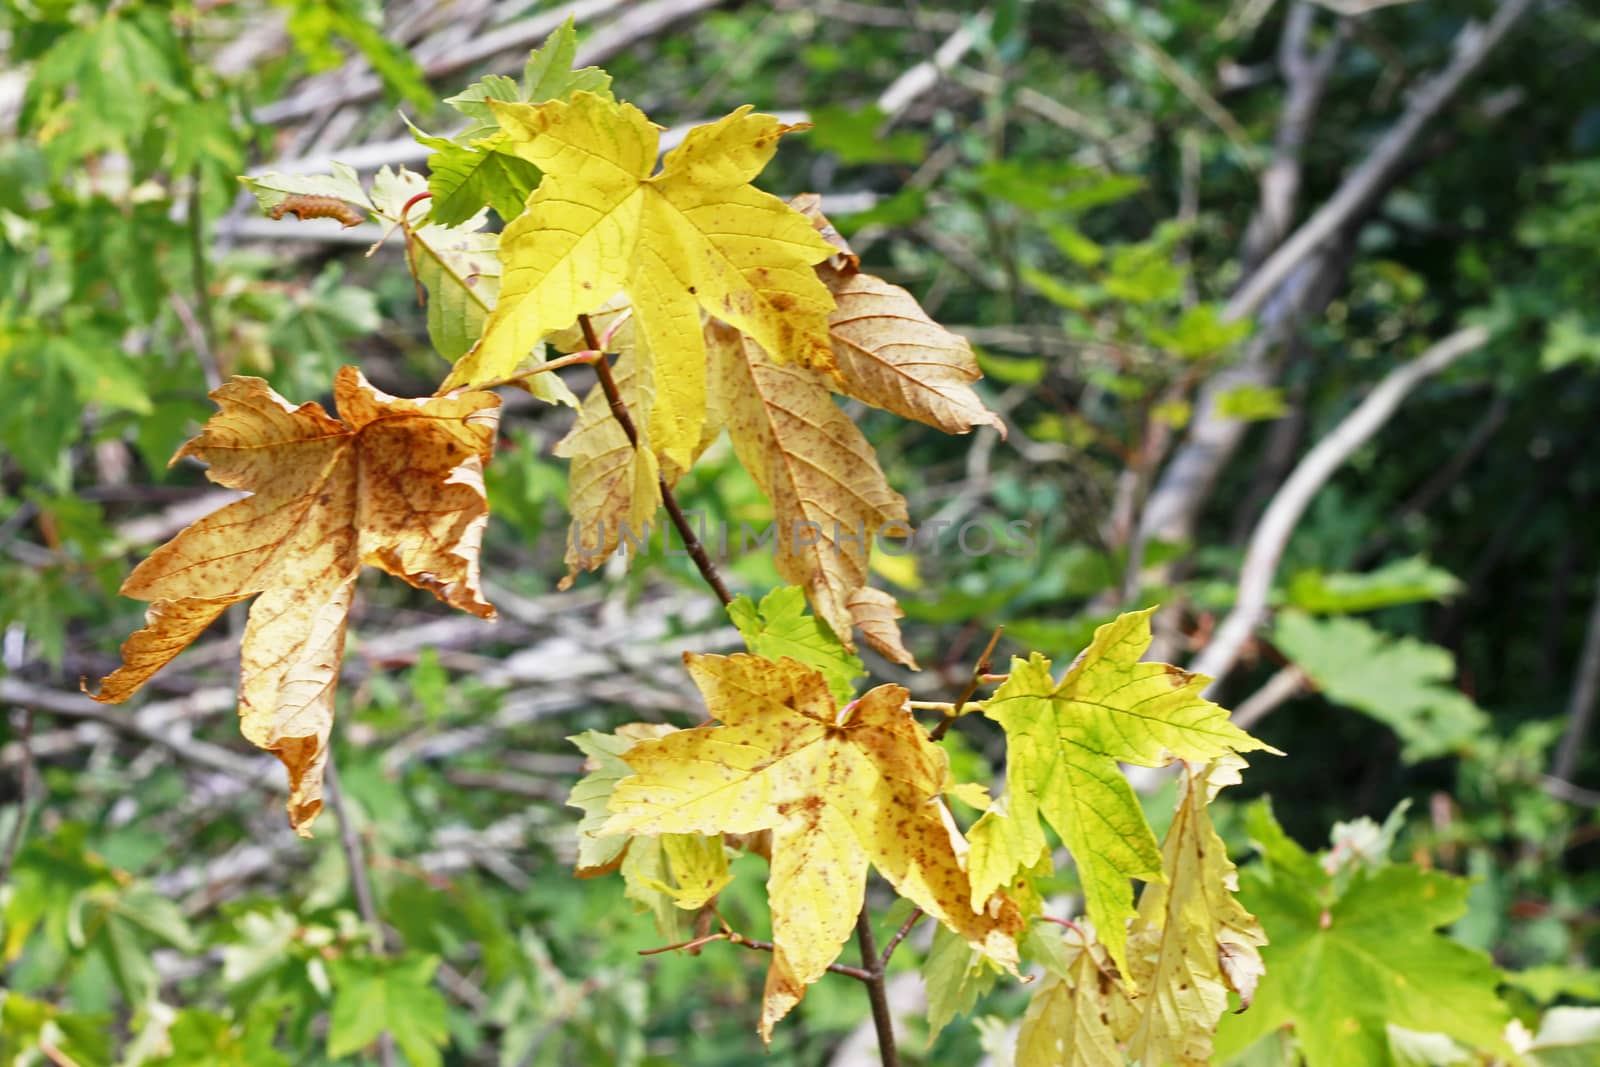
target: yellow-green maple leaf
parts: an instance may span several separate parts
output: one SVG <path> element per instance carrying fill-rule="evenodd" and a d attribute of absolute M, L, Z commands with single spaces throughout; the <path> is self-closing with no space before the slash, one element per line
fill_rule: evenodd
<path fill-rule="evenodd" d="M 1176 815 L 1162 848 L 1166 881 L 1147 884 L 1141 895 L 1128 947 L 1133 977 L 1140 988 L 1139 1017 L 1129 1038 L 1129 1056 L 1136 1062 L 1169 1064 L 1185 1067 L 1212 1062 L 1212 1034 L 1228 1005 L 1228 990 L 1239 993 L 1243 1007 L 1248 1007 L 1263 971 L 1260 947 L 1267 942 L 1259 922 L 1237 901 L 1238 874 L 1211 822 L 1208 805 L 1222 787 L 1239 783 L 1243 759 L 1225 755 L 1209 766 L 1194 768 L 1185 780 Z"/>
<path fill-rule="evenodd" d="M 626 290 L 655 363 L 656 405 L 649 424 L 655 449 L 670 462 L 687 469 L 705 415 L 705 359 L 700 308 L 740 329 L 777 357 L 813 366 L 832 365 L 826 322 L 833 300 L 811 268 L 833 251 L 801 214 L 749 183 L 769 161 L 788 126 L 746 107 L 694 131 L 665 158 L 661 172 L 654 174 L 660 131 L 634 106 L 578 91 L 569 100 L 534 104 L 489 103 L 520 155 L 545 174 L 526 211 L 501 236 L 502 281 L 499 300 L 476 347 L 457 365 L 445 388 L 485 382 L 509 373 L 546 334 L 598 309 L 620 290 Z"/>
<path fill-rule="evenodd" d="M 1127 1060 L 1122 1051 L 1116 1024 L 1132 1010 L 1125 990 L 1109 971 L 1104 946 L 1092 938 L 1093 926 L 1085 922 L 1054 940 L 1042 960 L 1047 973 L 1033 993 L 1018 1032 L 1015 1067 L 1123 1067 Z"/>
<path fill-rule="evenodd" d="M 970 830 L 972 890 L 980 900 L 1037 858 L 1046 845 L 1041 816 L 1061 835 L 1077 866 L 1088 913 L 1121 974 L 1129 974 L 1125 951 L 1127 921 L 1135 915 L 1130 879 L 1163 880 L 1162 853 L 1118 762 L 1158 768 L 1176 759 L 1201 762 L 1231 753 L 1270 748 L 1229 723 L 1227 711 L 1199 696 L 1209 680 L 1169 665 L 1138 662 L 1151 641 L 1150 609 L 1126 614 L 1097 629 L 1093 642 L 1059 682 L 1051 678 L 1049 661 L 1036 652 L 1029 660 L 1014 659 L 1007 682 L 985 704 L 984 713 L 1003 727 L 1007 735 L 1007 791 Z"/>
<path fill-rule="evenodd" d="M 641 742 L 622 756 L 636 773 L 615 785 L 604 834 L 772 832 L 769 890 L 774 948 L 760 1027 L 763 1038 L 824 972 L 850 936 L 864 898 L 868 865 L 874 866 L 901 893 L 1004 966 L 1015 967 L 1021 913 L 1004 893 L 973 900 L 961 851 L 962 841 L 939 797 L 949 781 L 946 756 L 910 714 L 906 689 L 882 685 L 839 710 L 822 673 L 790 659 L 686 654 L 690 674 L 720 725 L 708 725 Z"/>

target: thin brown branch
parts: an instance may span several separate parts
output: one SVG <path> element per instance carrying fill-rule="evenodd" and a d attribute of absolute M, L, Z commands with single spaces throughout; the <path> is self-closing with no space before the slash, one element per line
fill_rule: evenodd
<path fill-rule="evenodd" d="M 701 575 L 724 606 L 730 605 L 734 599 L 682 509 L 664 475 L 659 475 L 659 487 L 662 498 L 672 522 Z M 631 446 L 639 448 L 639 434 L 621 396 L 599 338 L 588 315 L 579 315 L 579 322 L 589 349 L 602 353 L 593 364 L 612 414 L 623 430 Z"/>
<path fill-rule="evenodd" d="M 869 905 L 865 897 L 857 922 L 857 938 L 865 976 L 862 980 L 867 988 L 883 1067 L 900 1067 L 891 1010 L 888 1001 L 883 968 L 878 954 L 872 929 Z"/>
<path fill-rule="evenodd" d="M 990 661 L 1004 629 L 1002 625 L 995 629 L 984 649 L 980 655 L 966 686 L 944 719 L 936 725 L 930 735 L 932 740 L 939 741 L 948 731 L 951 725 L 963 712 L 965 706 L 975 694 L 979 686 L 994 676 L 987 674 L 991 666 Z"/>
<path fill-rule="evenodd" d="M 650 949 L 638 950 L 637 954 L 643 956 L 651 956 L 679 950 L 694 952 L 698 948 L 715 941 L 730 939 L 730 933 L 723 931 L 697 937 L 689 940 Z"/>
<path fill-rule="evenodd" d="M 827 966 L 827 971 L 846 976 L 870 985 L 873 980 L 873 973 L 865 968 L 836 963 Z M 732 944 L 741 945 L 758 951 L 773 952 L 775 947 L 772 942 L 748 938 L 731 930 L 725 932 L 726 939 Z"/>
<path fill-rule="evenodd" d="M 892 956 L 900 944 L 911 932 L 926 913 L 919 907 L 913 910 L 911 914 L 886 944 L 878 958 L 877 968 L 880 972 L 885 971 Z"/>

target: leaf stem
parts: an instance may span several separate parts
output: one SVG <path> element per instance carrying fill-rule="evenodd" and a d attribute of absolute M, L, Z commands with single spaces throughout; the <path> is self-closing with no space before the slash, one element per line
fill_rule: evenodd
<path fill-rule="evenodd" d="M 679 950 L 693 951 L 709 943 L 720 940 L 730 939 L 730 934 L 725 931 L 711 934 L 672 944 L 650 949 L 638 950 L 637 955 L 648 956 Z"/>
<path fill-rule="evenodd" d="M 993 632 L 975 665 L 968 683 L 943 720 L 935 726 L 930 735 L 932 740 L 939 741 L 948 731 L 951 725 L 962 713 L 965 705 L 972 699 L 981 683 L 1004 677 L 987 674 L 991 666 L 990 661 L 1004 630 L 1004 626 L 997 626 Z"/>
<path fill-rule="evenodd" d="M 474 392 L 519 384 L 533 375 L 581 364 L 592 364 L 602 357 L 602 352 L 586 350 L 560 357 L 539 365 L 521 373 L 489 381 L 473 387 Z"/>
<path fill-rule="evenodd" d="M 658 475 L 659 489 L 668 513 L 688 552 L 705 581 L 725 607 L 732 603 L 732 596 L 684 513 L 664 475 Z M 622 428 L 630 444 L 637 450 L 639 443 L 638 432 L 620 395 L 602 344 L 589 317 L 580 314 L 579 322 L 589 348 L 602 354 L 592 362 L 613 416 Z"/>
<path fill-rule="evenodd" d="M 872 972 L 862 966 L 851 966 L 846 963 L 829 963 L 827 967 L 832 973 L 854 978 L 859 982 L 872 982 Z M 729 944 L 742 945 L 748 949 L 754 949 L 758 952 L 771 952 L 774 942 L 766 941 L 758 941 L 753 937 L 747 937 L 737 931 L 727 931 Z"/>

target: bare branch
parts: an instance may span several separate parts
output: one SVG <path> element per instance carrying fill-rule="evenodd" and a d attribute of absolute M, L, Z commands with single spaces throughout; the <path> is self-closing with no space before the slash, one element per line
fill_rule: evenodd
<path fill-rule="evenodd" d="M 1424 130 L 1439 115 L 1523 16 L 1533 7 L 1536 0 L 1505 0 L 1486 27 L 1469 26 L 1457 36 L 1455 56 L 1445 69 L 1418 89 L 1403 115 L 1327 201 L 1255 270 L 1230 300 L 1224 312 L 1226 319 L 1237 320 L 1254 314 L 1302 261 L 1368 208 L 1373 201 L 1390 186 Z"/>
<path fill-rule="evenodd" d="M 1298 0 L 1288 14 L 1279 47 L 1277 63 L 1288 89 L 1276 131 L 1274 157 L 1260 175 L 1260 204 L 1247 229 L 1242 260 L 1247 275 L 1284 238 L 1298 207 L 1304 150 L 1331 75 L 1347 35 L 1348 23 L 1342 21 L 1328 42 L 1314 57 L 1308 51 L 1308 39 L 1314 23 L 1314 10 L 1309 0 Z"/>
<path fill-rule="evenodd" d="M 388 933 L 377 909 L 371 885 L 367 863 L 359 834 L 349 816 L 349 810 L 340 783 L 334 758 L 329 752 L 324 767 L 324 796 L 338 823 L 338 834 L 359 913 L 372 932 L 372 950 L 382 956 L 389 951 Z M 383 1067 L 394 1067 L 396 1050 L 393 1036 L 386 1029 L 378 1034 L 379 1059 Z"/>
<path fill-rule="evenodd" d="M 1140 522 L 1140 538 L 1180 542 L 1189 539 L 1200 505 L 1239 444 L 1243 425 L 1218 411 L 1218 399 L 1237 385 L 1270 385 L 1276 374 L 1266 361 L 1272 349 L 1295 330 L 1298 320 L 1330 296 L 1353 249 L 1357 223 L 1401 176 L 1422 133 L 1530 9 L 1535 0 L 1506 0 L 1486 27 L 1470 24 L 1456 36 L 1454 60 L 1415 94 L 1404 113 L 1344 181 L 1336 192 L 1246 279 L 1225 310 L 1225 318 L 1236 319 L 1259 313 L 1258 329 L 1240 360 L 1214 377 L 1202 392 L 1184 444 L 1175 452 L 1150 495 Z"/>
<path fill-rule="evenodd" d="M 1241 650 L 1264 613 L 1282 554 L 1306 507 L 1341 465 L 1388 421 L 1408 394 L 1422 381 L 1487 343 L 1490 334 L 1483 326 L 1474 326 L 1459 330 L 1431 346 L 1420 356 L 1388 373 L 1369 395 L 1303 458 L 1269 505 L 1251 537 L 1241 571 L 1236 604 L 1189 669 L 1220 681 L 1233 667 Z"/>
<path fill-rule="evenodd" d="M 948 70 L 956 65 L 978 41 L 972 26 L 963 24 L 943 42 L 931 58 L 920 62 L 905 71 L 880 94 L 876 104 L 888 117 L 891 122 L 900 116 L 920 97 L 933 89 Z"/>
<path fill-rule="evenodd" d="M 1304 691 L 1308 678 L 1298 666 L 1289 666 L 1279 670 L 1257 691 L 1233 709 L 1232 722 L 1241 729 L 1249 730 L 1283 703 Z"/>
<path fill-rule="evenodd" d="M 603 62 L 639 40 L 652 36 L 676 21 L 715 7 L 721 0 L 582 0 L 524 18 L 477 36 L 423 66 L 425 75 L 434 81 L 496 57 L 533 48 L 570 17 L 581 24 L 622 10 L 626 13 L 588 36 L 580 47 L 577 58 L 578 66 Z M 257 110 L 257 121 L 267 124 L 283 124 L 315 115 L 336 104 L 348 104 L 377 98 L 383 91 L 382 80 L 369 73 L 354 74 L 354 65 L 335 75 L 336 85 L 319 84 Z"/>
<path fill-rule="evenodd" d="M 0 678 L 0 704 L 17 704 L 49 715 L 92 721 L 117 731 L 164 747 L 188 763 L 251 781 L 264 777 L 268 761 L 252 760 L 210 743 L 159 729 L 149 722 L 156 705 L 148 706 L 139 716 L 107 708 L 85 697 L 36 686 L 12 677 Z M 214 703 L 217 694 L 204 690 L 158 707 L 169 708 L 198 703 Z M 230 707 L 234 700 L 232 690 L 222 691 Z"/>
<path fill-rule="evenodd" d="M 1564 782 L 1571 779 L 1576 770 L 1594 714 L 1597 694 L 1600 690 L 1600 584 L 1598 582 L 1588 621 L 1577 673 L 1567 710 L 1567 728 L 1558 747 L 1552 764 L 1551 777 Z"/>

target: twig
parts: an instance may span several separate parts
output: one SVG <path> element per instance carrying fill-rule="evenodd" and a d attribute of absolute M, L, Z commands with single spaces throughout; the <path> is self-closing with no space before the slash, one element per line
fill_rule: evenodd
<path fill-rule="evenodd" d="M 732 604 L 732 596 L 680 506 L 664 474 L 658 476 L 659 489 L 668 513 L 688 552 L 704 579 L 724 606 Z M 593 363 L 612 414 L 623 430 L 631 446 L 636 449 L 640 446 L 638 432 L 628 413 L 612 374 L 609 362 L 603 354 L 603 347 L 588 315 L 579 315 L 579 322 L 587 344 L 591 350 L 602 353 Z"/>
<path fill-rule="evenodd" d="M 5 885 L 25 836 L 30 816 L 29 796 L 32 791 L 35 774 L 35 768 L 31 750 L 31 741 L 34 724 L 34 713 L 31 707 L 23 710 L 22 724 L 18 739 L 23 755 L 18 784 L 18 794 L 16 820 L 12 828 L 3 853 L 0 857 L 0 887 Z"/>
<path fill-rule="evenodd" d="M 264 770 L 267 761 L 258 762 L 243 758 L 224 748 L 193 738 L 174 736 L 145 724 L 135 717 L 107 709 L 87 698 L 48 689 L 7 677 L 0 679 L 0 702 L 26 705 L 37 711 L 57 716 L 91 721 L 166 748 L 184 760 L 195 765 L 266 785 Z M 174 706 L 184 704 L 190 697 L 171 702 Z"/>
<path fill-rule="evenodd" d="M 1546 794 L 1564 802 L 1578 806 L 1600 809 L 1600 791 L 1585 789 L 1563 779 L 1548 775 L 1540 776 L 1540 785 Z"/>
<path fill-rule="evenodd" d="M 924 60 L 906 70 L 878 97 L 877 105 L 887 116 L 886 125 L 897 119 L 920 97 L 936 86 L 945 73 L 953 67 L 977 44 L 978 36 L 973 26 L 963 23 L 939 47 L 930 59 Z"/>
<path fill-rule="evenodd" d="M 1236 706 L 1232 715 L 1232 722 L 1241 729 L 1248 730 L 1282 704 L 1304 690 L 1308 677 L 1300 667 L 1291 665 L 1276 672 L 1260 689 Z"/>
<path fill-rule="evenodd" d="M 674 21 L 716 5 L 714 0 L 662 0 L 633 4 L 625 0 L 588 0 L 540 13 L 475 36 L 456 49 L 424 65 L 424 75 L 432 81 L 503 54 L 520 51 L 536 45 L 570 16 L 581 23 L 630 6 L 629 18 L 618 21 L 638 24 L 616 29 L 609 25 L 585 39 L 577 60 L 579 65 L 599 62 Z M 317 84 L 295 95 L 257 109 L 254 117 L 262 124 L 281 125 L 322 113 L 334 105 L 355 103 L 378 97 L 383 91 L 383 81 L 369 73 L 355 74 L 355 63 L 331 76 L 340 84 Z"/>
<path fill-rule="evenodd" d="M 1304 149 L 1347 34 L 1349 23 L 1342 20 L 1326 45 L 1313 58 L 1306 47 L 1316 15 L 1311 0 L 1297 0 L 1287 15 L 1278 48 L 1277 65 L 1286 83 L 1285 101 L 1276 127 L 1274 156 L 1259 177 L 1259 203 L 1246 231 L 1241 258 L 1244 273 L 1248 274 L 1280 243 L 1294 218 L 1302 182 Z"/>
<path fill-rule="evenodd" d="M 1577 673 L 1567 710 L 1567 728 L 1558 747 L 1552 764 L 1551 777 L 1567 783 L 1574 775 L 1594 713 L 1597 693 L 1600 689 L 1600 583 L 1597 583 Z"/>
<path fill-rule="evenodd" d="M 377 955 L 386 955 L 389 950 L 387 931 L 378 912 L 370 881 L 366 860 L 359 835 L 351 819 L 340 784 L 333 755 L 329 752 L 324 767 L 324 796 L 328 806 L 334 813 L 339 826 L 339 838 L 360 915 L 371 930 L 371 949 Z M 396 1051 L 392 1035 L 386 1030 L 379 1034 L 378 1043 L 380 1060 L 384 1067 L 395 1067 Z"/>
<path fill-rule="evenodd" d="M 877 967 L 878 971 L 886 971 L 889 962 L 896 949 L 925 915 L 924 910 L 919 907 L 913 910 L 911 914 L 886 944 L 878 959 Z"/>
<path fill-rule="evenodd" d="M 829 972 L 846 976 L 870 985 L 873 980 L 873 973 L 865 968 L 836 963 L 832 963 L 825 969 Z M 772 942 L 748 938 L 729 929 L 723 934 L 730 943 L 747 947 L 759 951 L 772 952 L 776 949 Z"/>
<path fill-rule="evenodd" d="M 1242 648 L 1265 611 L 1282 552 L 1307 506 L 1344 461 L 1385 424 L 1408 394 L 1422 381 L 1487 343 L 1490 332 L 1479 325 L 1457 331 L 1431 346 L 1420 356 L 1389 372 L 1362 402 L 1303 458 L 1269 505 L 1251 537 L 1241 571 L 1235 605 L 1190 669 L 1220 681 L 1232 668 Z"/>
<path fill-rule="evenodd" d="M 876 946 L 871 924 L 870 908 L 864 896 L 863 904 L 857 923 L 857 937 L 861 958 L 866 969 L 863 981 L 867 988 L 883 1067 L 900 1067 L 893 1022 L 884 981 L 884 973 Z"/>
<path fill-rule="evenodd" d="M 984 682 L 999 676 L 992 676 L 987 673 L 991 666 L 990 659 L 1005 628 L 1001 626 L 995 629 L 978 659 L 968 683 L 943 720 L 935 726 L 930 735 L 931 740 L 939 741 L 948 731 L 952 723 L 962 714 L 964 707 Z"/>

